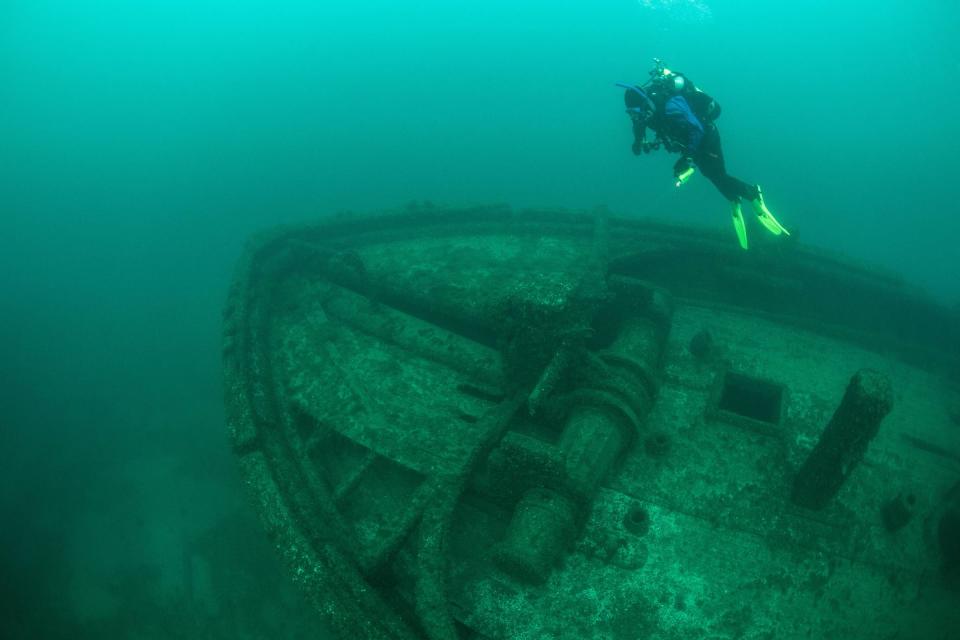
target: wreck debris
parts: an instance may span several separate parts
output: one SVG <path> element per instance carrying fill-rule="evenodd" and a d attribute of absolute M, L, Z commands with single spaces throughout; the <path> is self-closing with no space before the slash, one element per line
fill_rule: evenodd
<path fill-rule="evenodd" d="M 880 423 L 893 407 L 893 394 L 888 376 L 874 370 L 862 369 L 851 378 L 841 402 L 813 450 L 795 477 L 791 499 L 795 504 L 813 509 L 822 509 L 838 493 L 850 474 L 862 459 L 870 442 L 878 432 Z"/>
<path fill-rule="evenodd" d="M 909 523 L 913 516 L 916 508 L 916 496 L 912 493 L 908 492 L 898 494 L 893 498 L 885 502 L 881 509 L 881 516 L 885 527 L 888 531 L 893 532 L 900 530 Z"/>

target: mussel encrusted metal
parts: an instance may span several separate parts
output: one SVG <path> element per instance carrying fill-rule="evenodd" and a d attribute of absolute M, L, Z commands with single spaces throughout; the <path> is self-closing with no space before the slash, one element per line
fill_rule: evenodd
<path fill-rule="evenodd" d="M 446 209 L 423 205 L 374 216 L 341 215 L 310 225 L 277 229 L 252 239 L 237 268 L 224 315 L 225 395 L 232 445 L 267 532 L 311 602 L 343 639 L 639 638 L 912 637 L 960 623 L 956 592 L 960 562 L 953 539 L 960 517 L 960 441 L 953 413 L 960 396 L 960 323 L 957 316 L 896 279 L 801 246 L 760 242 L 744 253 L 725 234 L 610 216 L 606 212 L 514 211 L 506 207 Z"/>

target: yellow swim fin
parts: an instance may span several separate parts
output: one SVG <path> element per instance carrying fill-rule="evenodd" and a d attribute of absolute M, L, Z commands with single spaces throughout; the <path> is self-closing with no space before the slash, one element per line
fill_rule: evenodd
<path fill-rule="evenodd" d="M 748 250 L 748 243 L 745 222 L 743 217 L 741 204 L 739 200 L 732 202 L 732 220 L 738 239 L 740 245 L 744 250 Z"/>
<path fill-rule="evenodd" d="M 750 200 L 759 221 L 769 232 L 775 235 L 787 234 L 789 237 L 790 233 L 776 219 L 766 206 L 763 199 L 762 193 L 758 184 L 757 189 L 757 198 Z"/>

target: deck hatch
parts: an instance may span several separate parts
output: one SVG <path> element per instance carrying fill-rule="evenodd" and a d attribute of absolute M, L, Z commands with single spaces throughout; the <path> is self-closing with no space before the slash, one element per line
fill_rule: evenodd
<path fill-rule="evenodd" d="M 775 383 L 733 372 L 727 372 L 724 377 L 717 406 L 718 411 L 724 411 L 753 420 L 776 425 L 780 423 L 782 411 L 783 397 L 783 386 Z"/>

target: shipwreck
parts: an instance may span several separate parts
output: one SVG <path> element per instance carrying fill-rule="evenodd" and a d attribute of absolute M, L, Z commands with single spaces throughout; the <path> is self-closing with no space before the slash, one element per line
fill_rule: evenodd
<path fill-rule="evenodd" d="M 745 252 L 725 233 L 592 212 L 415 206 L 379 215 L 338 215 L 310 225 L 274 229 L 252 239 L 239 263 L 224 312 L 225 393 L 230 440 L 266 530 L 309 600 L 342 638 L 403 640 L 641 638 L 947 638 L 960 628 L 960 317 L 897 277 L 800 244 L 767 240 Z"/>

